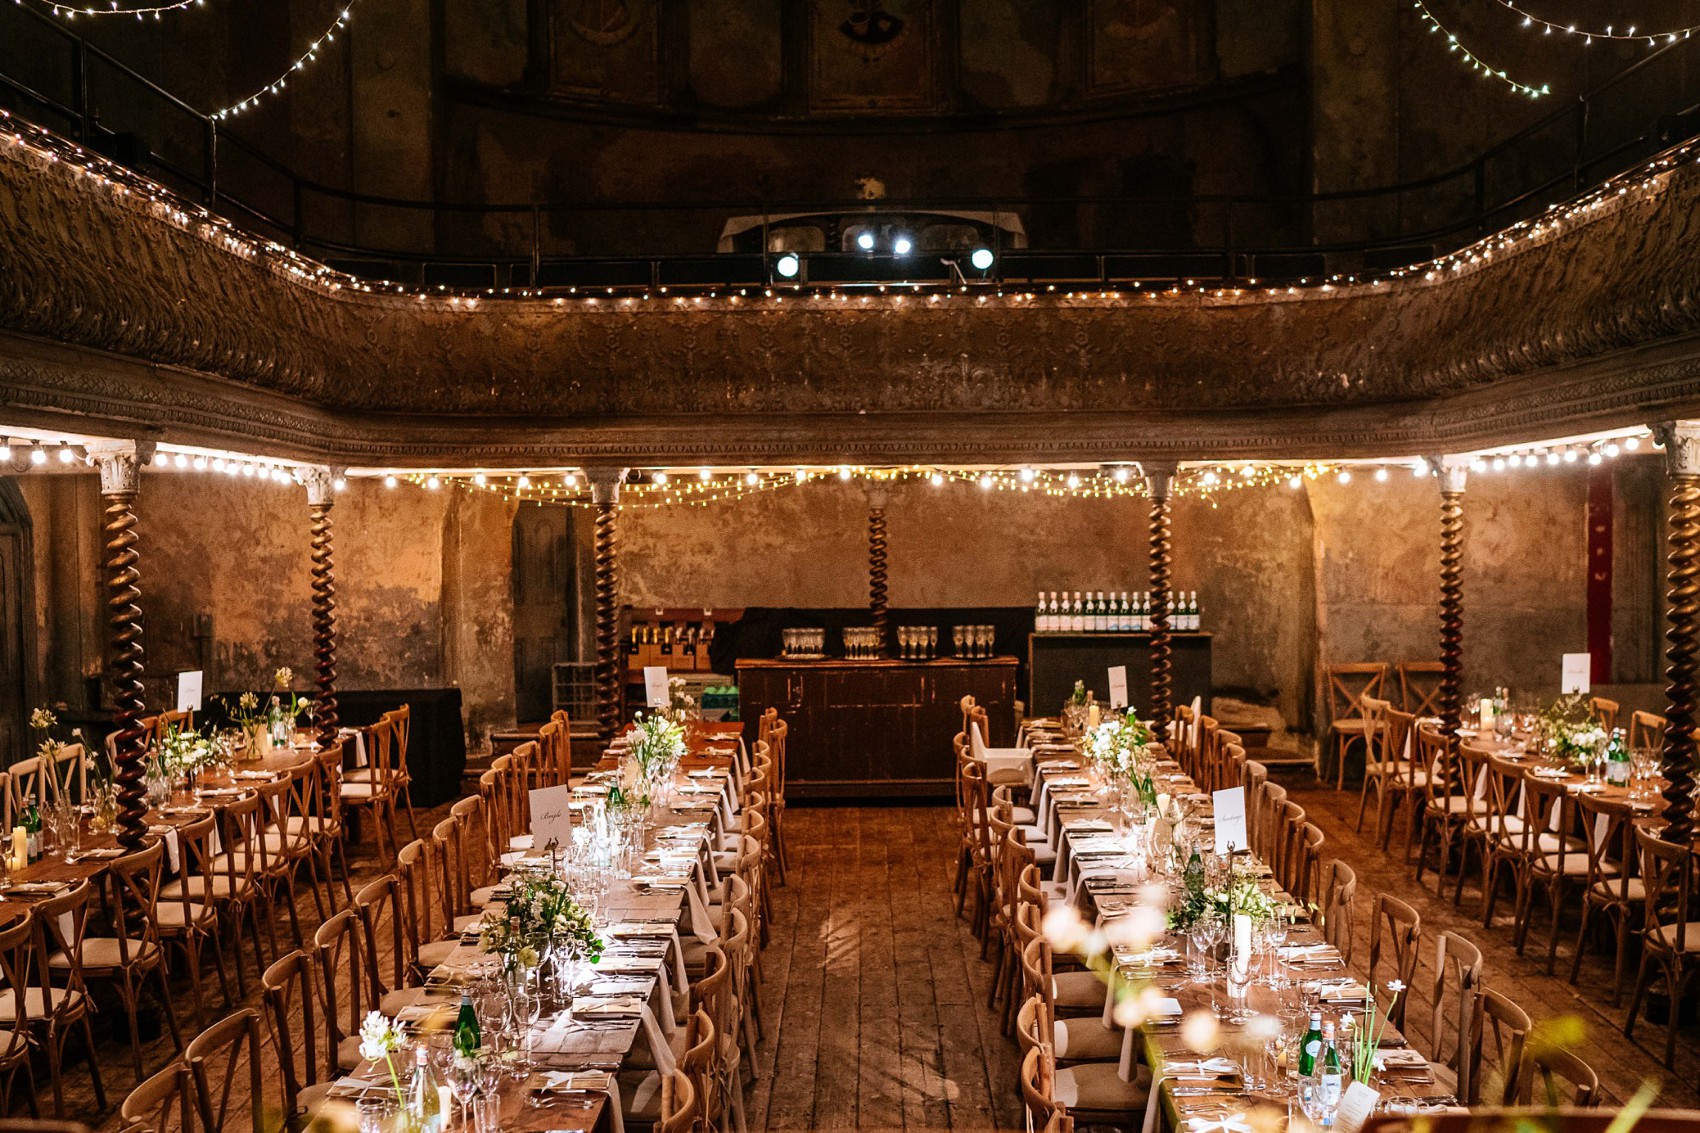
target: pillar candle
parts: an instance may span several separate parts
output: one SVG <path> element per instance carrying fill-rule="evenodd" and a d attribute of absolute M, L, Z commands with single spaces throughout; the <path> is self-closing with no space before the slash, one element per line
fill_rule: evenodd
<path fill-rule="evenodd" d="M 22 826 L 15 826 L 12 832 L 11 865 L 13 869 L 23 869 L 28 863 L 28 837 L 26 829 Z"/>
<path fill-rule="evenodd" d="M 1089 705 L 1088 716 L 1088 722 L 1090 727 L 1097 727 L 1101 721 L 1101 710 L 1099 705 L 1095 702 Z"/>

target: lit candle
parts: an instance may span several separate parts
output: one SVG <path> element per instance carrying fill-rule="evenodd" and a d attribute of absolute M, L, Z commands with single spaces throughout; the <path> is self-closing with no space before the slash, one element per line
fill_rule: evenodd
<path fill-rule="evenodd" d="M 1100 724 L 1101 718 L 1101 710 L 1099 705 L 1095 702 L 1089 705 L 1088 718 L 1089 726 L 1096 727 Z"/>
<path fill-rule="evenodd" d="M 15 826 L 12 833 L 12 856 L 11 869 L 23 869 L 28 863 L 28 835 L 26 829 L 22 826 Z"/>

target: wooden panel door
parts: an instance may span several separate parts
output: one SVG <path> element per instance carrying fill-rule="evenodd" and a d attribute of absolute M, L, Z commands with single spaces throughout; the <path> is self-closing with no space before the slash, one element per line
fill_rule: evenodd
<path fill-rule="evenodd" d="M 524 507 L 516 512 L 512 531 L 512 569 L 513 625 L 516 719 L 521 722 L 546 721 L 550 716 L 552 667 L 556 661 L 575 660 L 574 560 L 571 509 L 565 506 Z"/>

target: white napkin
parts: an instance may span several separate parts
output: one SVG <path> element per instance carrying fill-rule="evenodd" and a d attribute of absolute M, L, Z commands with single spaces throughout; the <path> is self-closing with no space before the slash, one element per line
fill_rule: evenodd
<path fill-rule="evenodd" d="M 611 1133 L 624 1133 L 622 1106 L 618 1090 L 618 1082 L 614 1075 L 604 1071 L 543 1071 L 533 1075 L 531 1088 L 597 1091 L 607 1093 Z"/>

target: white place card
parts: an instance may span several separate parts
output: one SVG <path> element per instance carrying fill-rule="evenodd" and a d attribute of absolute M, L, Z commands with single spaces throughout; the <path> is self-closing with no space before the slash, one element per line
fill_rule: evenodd
<path fill-rule="evenodd" d="M 573 796 L 573 787 L 561 785 L 530 790 L 531 825 L 534 848 L 541 851 L 553 840 L 563 852 L 572 845 L 571 803 Z"/>
<path fill-rule="evenodd" d="M 1110 705 L 1112 709 L 1122 709 L 1128 707 L 1129 703 L 1128 694 L 1128 679 L 1127 668 L 1124 664 L 1108 668 L 1109 693 Z"/>
<path fill-rule="evenodd" d="M 1591 653 L 1568 653 L 1562 655 L 1561 693 L 1575 693 L 1586 694 L 1590 692 L 1591 670 Z"/>
<path fill-rule="evenodd" d="M 1249 848 L 1246 821 L 1245 787 L 1239 786 L 1213 792 L 1213 800 L 1215 827 L 1215 852 L 1220 855 Z"/>
<path fill-rule="evenodd" d="M 670 693 L 668 669 L 662 666 L 646 666 L 643 671 L 646 696 L 646 705 L 651 708 L 667 708 L 670 703 Z"/>
<path fill-rule="evenodd" d="M 199 712 L 202 708 L 204 673 L 198 670 L 177 673 L 176 710 Z"/>
<path fill-rule="evenodd" d="M 1353 1081 L 1346 1089 L 1342 1095 L 1335 1114 L 1334 1128 L 1337 1133 L 1359 1133 L 1373 1113 L 1380 1099 L 1380 1093 L 1362 1082 Z"/>

